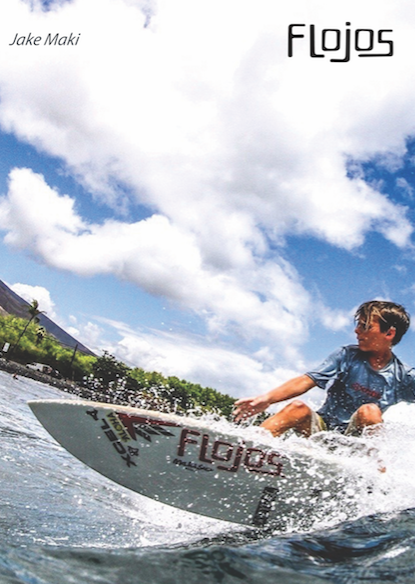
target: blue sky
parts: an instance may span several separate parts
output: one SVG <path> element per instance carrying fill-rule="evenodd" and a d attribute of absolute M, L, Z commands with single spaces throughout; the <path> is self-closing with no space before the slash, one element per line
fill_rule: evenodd
<path fill-rule="evenodd" d="M 288 7 L 272 0 L 261 0 L 255 12 L 251 0 L 220 2 L 213 0 L 83 0 L 38 2 L 4 0 L 0 8 L 0 226 L 1 279 L 29 299 L 36 297 L 48 315 L 97 352 L 108 350 L 129 364 L 198 382 L 241 397 L 264 391 L 322 361 L 336 346 L 353 342 L 353 311 L 366 299 L 381 298 L 403 303 L 415 316 L 414 257 L 413 240 L 415 181 L 415 79 L 410 74 L 414 45 L 415 9 L 400 0 L 391 8 L 387 1 L 343 2 L 293 0 Z M 305 41 L 290 60 L 286 53 L 288 24 L 295 22 L 313 23 L 318 28 L 344 28 L 346 20 L 361 28 L 391 31 L 396 51 L 392 57 L 361 59 L 353 52 L 348 64 L 310 58 Z M 27 36 L 29 31 L 43 39 L 50 33 L 82 35 L 77 46 L 9 46 L 16 35 Z M 395 351 L 407 362 L 414 362 L 413 328 Z"/>

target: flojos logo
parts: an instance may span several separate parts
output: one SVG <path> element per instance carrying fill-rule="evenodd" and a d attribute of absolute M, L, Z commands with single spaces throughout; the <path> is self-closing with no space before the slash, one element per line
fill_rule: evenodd
<path fill-rule="evenodd" d="M 334 28 L 327 28 L 319 29 L 313 24 L 289 24 L 288 29 L 288 56 L 293 57 L 304 45 L 308 45 L 309 56 L 313 58 L 320 58 L 331 57 L 330 62 L 349 62 L 352 56 L 365 57 L 391 57 L 394 53 L 394 44 L 390 34 L 394 31 L 389 29 L 374 30 L 367 28 L 351 29 L 351 22 L 346 22 L 345 30 Z"/>

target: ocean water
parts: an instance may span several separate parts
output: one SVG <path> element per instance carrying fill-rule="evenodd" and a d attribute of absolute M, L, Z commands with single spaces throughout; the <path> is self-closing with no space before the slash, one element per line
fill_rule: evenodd
<path fill-rule="evenodd" d="M 345 583 L 415 582 L 415 418 L 413 406 L 399 406 L 389 413 L 384 433 L 376 438 L 367 438 L 368 446 L 376 445 L 379 451 L 378 458 L 387 470 L 383 474 L 365 457 L 354 458 L 339 450 L 339 454 L 362 483 L 362 488 L 356 487 L 356 481 L 351 481 L 349 496 L 351 513 L 337 512 L 328 500 L 327 517 L 316 519 L 310 530 L 292 524 L 289 531 L 247 529 L 183 512 L 154 502 L 120 487 L 89 469 L 66 452 L 44 431 L 27 406 L 27 400 L 68 397 L 55 389 L 27 379 L 15 379 L 0 371 L 0 583 L 61 584 L 214 584 Z M 317 442 L 310 447 L 322 448 Z"/>

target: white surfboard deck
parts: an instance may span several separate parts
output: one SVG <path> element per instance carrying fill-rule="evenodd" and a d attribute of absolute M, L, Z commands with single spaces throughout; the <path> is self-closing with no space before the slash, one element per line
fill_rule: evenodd
<path fill-rule="evenodd" d="M 80 400 L 41 400 L 29 402 L 30 407 L 43 426 L 70 453 L 87 465 L 113 481 L 147 497 L 183 510 L 222 520 L 255 527 L 274 525 L 282 526 L 290 522 L 303 519 L 309 514 L 323 513 L 328 497 L 340 497 L 341 485 L 345 483 L 344 469 L 322 456 L 316 458 L 305 451 L 283 452 L 280 441 L 276 449 L 271 445 L 248 441 L 238 434 L 226 433 L 213 429 L 211 424 L 191 418 L 134 408 Z"/>

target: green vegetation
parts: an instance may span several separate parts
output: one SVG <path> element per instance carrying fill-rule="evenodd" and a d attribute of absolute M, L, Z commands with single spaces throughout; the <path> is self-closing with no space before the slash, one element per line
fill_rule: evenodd
<path fill-rule="evenodd" d="M 58 371 L 65 378 L 74 380 L 96 393 L 99 398 L 104 395 L 107 400 L 134 405 L 141 405 L 168 411 L 187 412 L 191 411 L 203 413 L 212 412 L 230 418 L 233 406 L 234 399 L 213 389 L 200 386 L 175 377 L 166 377 L 156 372 L 147 372 L 140 368 L 131 368 L 119 361 L 113 356 L 106 352 L 100 357 L 87 356 L 70 348 L 65 348 L 38 324 L 37 313 L 38 307 L 34 301 L 28 311 L 31 317 L 29 321 L 13 316 L 0 316 L 0 350 L 6 342 L 10 344 L 8 357 L 23 364 L 34 362 L 43 363 Z"/>
<path fill-rule="evenodd" d="M 235 400 L 229 396 L 207 387 L 185 381 L 173 376 L 166 377 L 156 372 L 147 372 L 140 368 L 130 368 L 105 351 L 103 356 L 97 358 L 93 364 L 93 373 L 89 382 L 93 388 L 97 382 L 109 392 L 129 403 L 134 403 L 137 396 L 141 396 L 143 402 L 153 407 L 166 409 L 170 411 L 202 413 L 212 412 L 230 418 Z"/>
<path fill-rule="evenodd" d="M 78 352 L 74 354 L 74 349 L 64 347 L 53 337 L 47 334 L 44 328 L 39 325 L 35 316 L 28 321 L 11 315 L 0 316 L 0 349 L 6 343 L 10 343 L 10 349 L 6 355 L 10 359 L 24 364 L 32 362 L 44 363 L 59 371 L 62 376 L 68 379 L 80 380 L 86 375 L 92 374 L 95 358 Z"/>
<path fill-rule="evenodd" d="M 16 350 L 19 344 L 21 339 L 25 334 L 32 321 L 39 322 L 38 315 L 44 312 L 39 310 L 39 304 L 37 300 L 33 300 L 29 306 L 28 311 L 30 318 L 24 327 L 19 335 L 17 340 L 15 344 L 14 343 L 10 349 L 9 355 L 12 355 Z M 41 334 L 38 331 L 37 335 Z M 39 327 L 39 329 L 43 327 Z"/>

